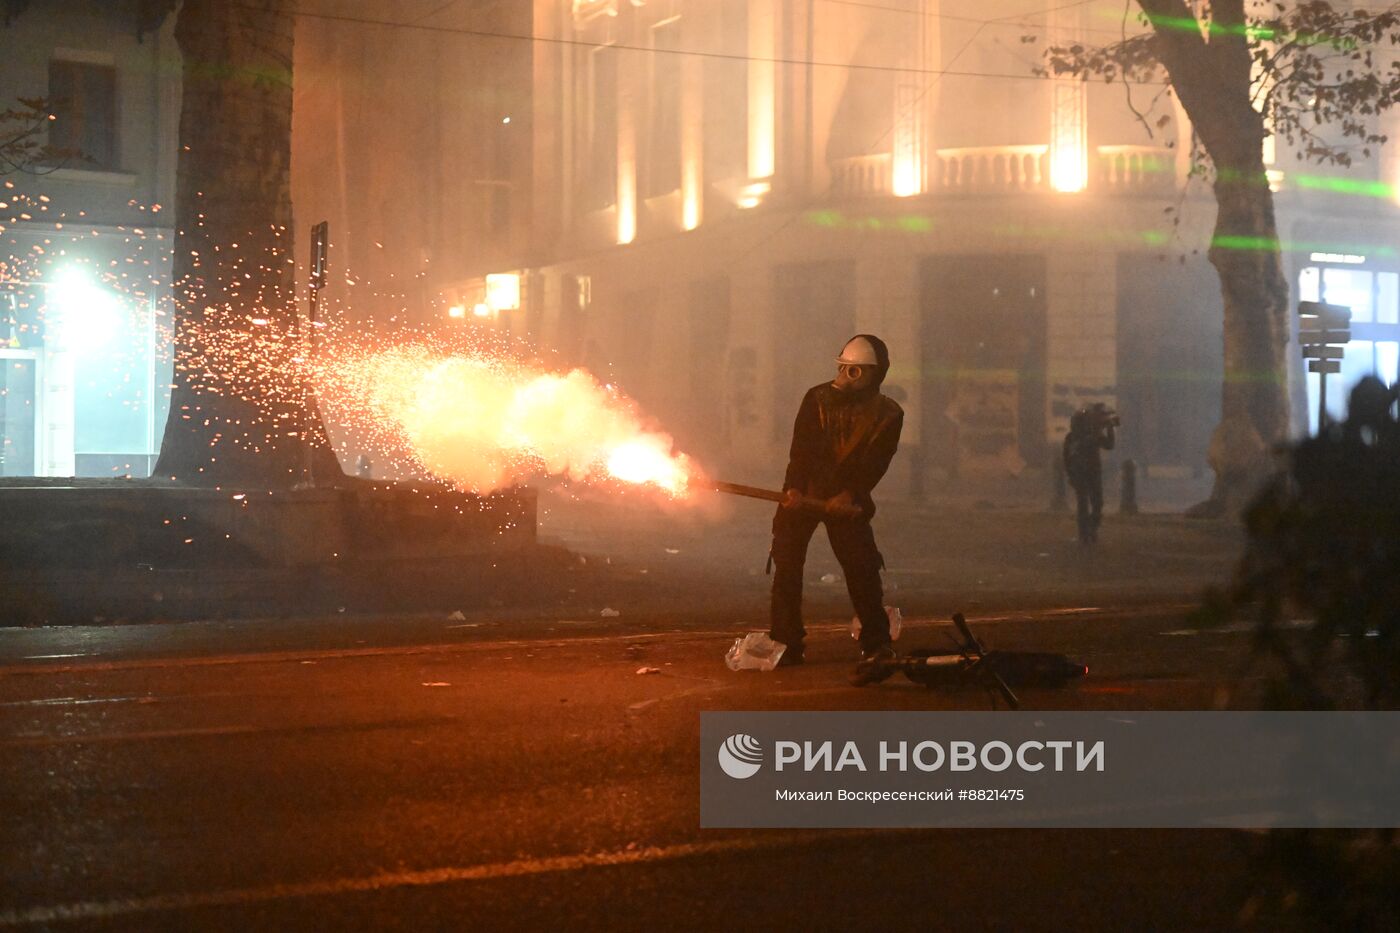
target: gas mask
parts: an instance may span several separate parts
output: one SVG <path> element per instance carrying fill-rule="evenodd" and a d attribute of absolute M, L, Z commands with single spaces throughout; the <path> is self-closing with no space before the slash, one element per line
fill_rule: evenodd
<path fill-rule="evenodd" d="M 832 383 L 833 387 L 842 392 L 857 392 L 874 384 L 879 366 L 877 356 L 874 348 L 865 338 L 857 337 L 847 343 L 836 360 L 838 367 L 837 377 Z"/>

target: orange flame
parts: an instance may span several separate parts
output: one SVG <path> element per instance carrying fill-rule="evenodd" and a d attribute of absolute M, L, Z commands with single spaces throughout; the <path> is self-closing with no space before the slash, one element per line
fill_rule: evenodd
<path fill-rule="evenodd" d="M 634 402 L 579 368 L 562 374 L 484 352 L 450 354 L 420 343 L 402 347 L 331 357 L 321 369 L 321 396 L 332 418 L 393 437 L 425 471 L 463 488 L 484 494 L 544 473 L 583 482 L 612 480 L 654 487 L 672 496 L 684 496 L 694 469 L 687 456 L 674 452 L 671 436 L 647 428 Z"/>
<path fill-rule="evenodd" d="M 658 439 L 655 434 L 638 440 L 625 443 L 615 448 L 607 461 L 607 470 L 613 477 L 626 482 L 638 484 L 652 484 L 674 495 L 684 494 L 690 478 L 682 457 L 676 457 L 656 443 Z"/>

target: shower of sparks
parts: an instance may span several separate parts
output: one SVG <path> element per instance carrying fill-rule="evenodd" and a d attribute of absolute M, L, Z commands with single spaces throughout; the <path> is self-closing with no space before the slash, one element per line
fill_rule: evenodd
<path fill-rule="evenodd" d="M 622 392 L 583 370 L 555 371 L 536 362 L 492 329 L 455 326 L 448 332 L 417 331 L 406 326 L 369 331 L 348 303 L 323 305 L 323 320 L 312 326 L 285 307 L 259 307 L 259 295 L 250 308 L 208 307 L 178 315 L 175 303 L 192 295 L 168 280 L 172 245 L 164 234 L 118 226 L 114 237 L 86 224 L 84 213 L 51 212 L 47 198 L 28 198 L 10 182 L 0 185 L 0 235 L 12 228 L 0 270 L 0 283 L 12 297 L 11 325 L 40 339 L 63 339 L 62 316 L 52 298 L 75 270 L 89 283 L 121 298 L 129 329 L 150 335 L 160 354 L 205 394 L 229 396 L 262 412 L 262 417 L 221 423 L 211 442 L 211 460 L 226 443 L 258 453 L 305 430 L 305 411 L 312 400 L 341 442 L 337 447 L 371 454 L 383 474 L 407 477 L 429 475 L 460 489 L 483 494 L 546 475 L 615 488 L 646 488 L 683 498 L 699 472 Z M 288 261 L 282 254 L 262 256 L 228 243 L 212 256 L 195 256 L 195 265 L 222 279 L 242 280 L 249 266 Z M 118 239 L 127 254 L 103 263 L 94 244 Z M 53 224 L 39 239 L 13 240 L 15 223 L 34 226 Z M 210 416 L 195 404 L 177 413 L 186 420 Z M 345 284 L 383 296 L 348 274 Z M 160 213 L 160 207 L 131 204 L 142 212 Z"/>
<path fill-rule="evenodd" d="M 124 330 L 150 335 L 158 355 L 212 401 L 182 407 L 177 418 L 217 420 L 210 446 L 211 463 L 227 445 L 260 454 L 306 432 L 308 404 L 315 402 L 344 454 L 352 449 L 369 455 L 388 476 L 430 476 L 463 490 L 484 494 L 544 475 L 613 488 L 644 488 L 684 499 L 700 472 L 620 389 L 580 369 L 557 371 L 533 360 L 499 331 L 458 322 L 446 330 L 368 327 L 349 303 L 323 303 L 322 318 L 313 328 L 273 295 L 249 295 L 248 307 L 208 306 L 179 315 L 175 304 L 194 295 L 169 279 L 172 242 L 164 234 L 130 226 L 107 233 L 86 224 L 85 214 L 53 211 L 47 198 L 26 196 L 7 181 L 0 185 L 0 235 L 11 234 L 0 254 L 0 283 L 11 296 L 10 324 L 24 340 L 65 340 L 54 287 L 74 276 L 119 298 Z M 194 256 L 195 267 L 224 282 L 253 278 L 244 273 L 287 261 L 281 228 L 277 246 L 266 255 L 235 243 L 214 247 L 215 256 Z M 214 415 L 216 396 L 229 398 L 262 417 Z M 103 262 L 101 243 L 117 239 L 122 257 Z M 384 295 L 347 274 L 344 282 L 361 294 Z M 23 241 L 13 239 L 17 223 L 30 230 Z M 128 205 L 157 215 L 161 208 Z M 137 404 L 156 403 L 137 394 Z M 36 225 L 49 227 L 35 239 Z"/>

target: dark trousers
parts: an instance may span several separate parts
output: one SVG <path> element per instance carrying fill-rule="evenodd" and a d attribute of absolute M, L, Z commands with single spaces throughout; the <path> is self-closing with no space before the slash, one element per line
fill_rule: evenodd
<path fill-rule="evenodd" d="M 771 595 L 770 637 L 789 646 L 789 650 L 801 651 L 806 632 L 802 620 L 803 569 L 809 543 L 817 526 L 825 523 L 829 540 L 846 579 L 849 595 L 861 624 L 860 644 L 864 653 L 890 643 L 888 617 L 883 606 L 883 594 L 880 572 L 883 562 L 876 546 L 870 521 L 828 518 L 799 510 L 780 508 L 774 518 L 772 555 L 774 574 Z"/>
<path fill-rule="evenodd" d="M 1075 491 L 1077 502 L 1077 518 L 1079 539 L 1081 543 L 1094 543 L 1097 539 L 1097 532 L 1100 525 L 1103 502 L 1103 491 L 1101 478 L 1098 482 L 1090 482 L 1075 486 Z"/>

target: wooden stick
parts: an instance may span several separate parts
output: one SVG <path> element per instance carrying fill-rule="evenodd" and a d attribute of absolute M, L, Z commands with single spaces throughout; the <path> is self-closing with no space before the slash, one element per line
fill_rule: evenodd
<path fill-rule="evenodd" d="M 824 500 L 810 497 L 801 496 L 796 507 L 802 510 L 821 514 L 836 518 L 855 519 L 862 515 L 861 509 L 854 505 L 844 507 L 834 506 Z M 777 502 L 782 502 L 784 498 L 783 492 L 769 489 L 719 481 L 710 481 L 710 487 L 716 491 L 728 494 Z"/>
<path fill-rule="evenodd" d="M 781 502 L 784 494 L 780 491 L 745 485 L 712 480 L 711 486 L 716 491 L 728 494 L 777 502 Z"/>

